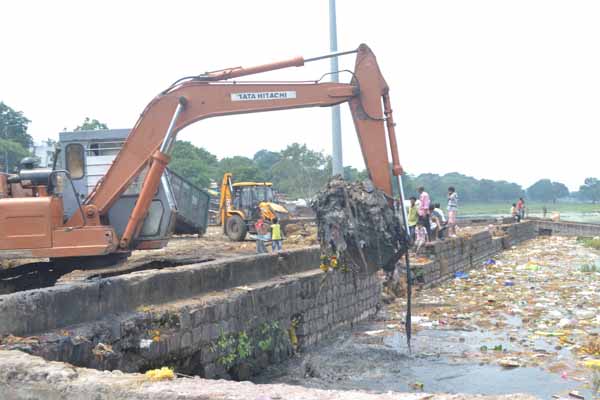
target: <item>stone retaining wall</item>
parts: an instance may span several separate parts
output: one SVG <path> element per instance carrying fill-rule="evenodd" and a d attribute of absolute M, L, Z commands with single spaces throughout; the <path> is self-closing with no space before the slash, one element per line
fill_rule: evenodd
<path fill-rule="evenodd" d="M 0 334 L 30 335 L 79 323 L 101 319 L 108 314 L 132 311 L 141 306 L 152 304 L 160 304 L 181 299 L 185 299 L 205 293 L 268 280 L 278 276 L 296 273 L 316 268 L 319 264 L 319 247 L 313 247 L 283 252 L 277 255 L 269 254 L 239 257 L 157 270 L 153 269 L 85 282 L 68 284 L 4 295 L 0 295 Z"/>
<path fill-rule="evenodd" d="M 569 222 L 563 221 L 554 222 L 550 220 L 538 219 L 532 219 L 531 223 L 535 224 L 537 232 L 541 235 L 573 236 L 584 237 L 593 237 L 600 236 L 600 225 L 598 224 Z"/>
<path fill-rule="evenodd" d="M 495 226 L 494 237 L 490 231 L 483 231 L 467 237 L 450 238 L 427 245 L 425 254 L 431 261 L 424 264 L 417 264 L 413 266 L 416 279 L 427 287 L 438 285 L 444 281 L 453 278 L 456 272 L 466 271 L 480 264 L 490 257 L 502 250 L 537 236 L 536 225 L 530 221 L 516 224 L 502 225 Z"/>
<path fill-rule="evenodd" d="M 161 271 L 144 271 L 141 277 L 129 277 L 125 282 L 137 282 L 130 290 L 153 287 L 145 281 L 160 282 L 160 286 L 153 286 L 158 293 L 144 297 L 145 290 L 135 296 L 138 301 L 131 301 L 132 295 L 125 299 L 127 311 L 108 313 L 95 320 L 82 319 L 79 324 L 64 325 L 49 331 L 33 331 L 37 336 L 26 338 L 5 338 L 1 347 L 7 349 L 17 349 L 55 361 L 64 361 L 77 366 L 132 372 L 165 366 L 174 366 L 178 372 L 212 378 L 227 378 L 246 379 L 256 371 L 270 364 L 280 362 L 292 354 L 295 348 L 313 345 L 332 331 L 369 317 L 376 312 L 381 290 L 380 281 L 376 275 L 357 276 L 350 272 L 332 271 L 324 274 L 318 267 L 318 249 L 314 248 L 275 255 L 248 257 L 234 261 L 238 269 L 246 277 L 245 281 L 232 278 L 214 285 L 225 289 L 213 291 L 200 290 L 194 295 L 183 297 L 181 293 L 162 290 L 171 286 L 166 280 L 176 277 L 183 287 L 183 278 L 191 279 L 203 269 L 205 276 L 222 277 L 225 272 L 214 271 L 215 266 L 177 267 L 165 274 Z M 25 327 L 42 325 L 28 321 L 33 318 L 45 318 L 41 313 L 56 308 L 47 305 L 24 317 L 21 326 Z M 122 288 L 124 277 L 103 279 L 107 288 Z M 262 263 L 269 274 L 263 272 L 264 280 L 251 271 Z M 85 304 L 79 304 L 76 297 L 72 297 L 71 311 Z M 161 302 L 156 300 L 161 293 L 171 302 Z M 227 261 L 221 266 L 225 270 L 231 270 Z M 73 296 L 85 289 L 78 286 Z M 210 283 L 204 282 L 200 287 L 210 287 Z M 154 280 L 157 274 L 162 276 L 163 280 Z M 294 270 L 291 260 L 299 263 Z M 278 271 L 271 269 L 279 264 Z"/>

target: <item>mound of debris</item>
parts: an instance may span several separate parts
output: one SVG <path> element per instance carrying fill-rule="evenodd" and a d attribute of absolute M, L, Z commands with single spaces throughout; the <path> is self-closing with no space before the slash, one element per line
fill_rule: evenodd
<path fill-rule="evenodd" d="M 333 257 L 334 263 L 357 272 L 372 272 L 380 268 L 389 271 L 393 270 L 396 262 L 404 255 L 408 248 L 404 228 L 385 194 L 374 187 L 370 181 L 356 182 L 344 181 L 340 176 L 331 178 L 325 189 L 318 193 L 312 205 L 316 213 L 319 241 L 325 263 Z"/>

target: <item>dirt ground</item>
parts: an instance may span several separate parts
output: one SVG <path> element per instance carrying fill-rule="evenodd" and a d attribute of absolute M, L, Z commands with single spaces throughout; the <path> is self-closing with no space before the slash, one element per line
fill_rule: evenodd
<path fill-rule="evenodd" d="M 256 253 L 256 244 L 252 236 L 248 235 L 245 241 L 239 242 L 232 241 L 224 235 L 221 227 L 215 226 L 210 226 L 205 234 L 200 237 L 196 235 L 181 235 L 173 236 L 165 248 L 153 250 L 134 251 L 127 261 L 131 263 L 136 262 L 147 262 L 172 258 L 190 257 L 219 259 Z M 283 244 L 283 249 L 291 249 L 300 248 L 317 244 L 316 233 L 316 226 L 305 221 L 287 226 L 288 232 Z M 0 269 L 6 269 L 32 262 L 47 261 L 47 259 L 5 259 L 0 261 Z M 270 244 L 267 249 L 270 253 Z"/>
<path fill-rule="evenodd" d="M 181 256 L 201 255 L 210 258 L 220 259 L 240 255 L 256 253 L 256 244 L 251 235 L 248 235 L 244 241 L 240 242 L 231 241 L 223 232 L 222 228 L 217 226 L 211 226 L 201 238 L 194 235 L 183 235 L 173 237 L 165 248 L 156 250 L 134 251 L 128 261 L 135 261 L 148 259 Z M 283 243 L 283 249 L 295 249 L 317 244 L 316 234 L 316 226 L 305 223 L 300 223 L 288 226 L 288 232 Z M 267 250 L 270 252 L 270 245 Z"/>

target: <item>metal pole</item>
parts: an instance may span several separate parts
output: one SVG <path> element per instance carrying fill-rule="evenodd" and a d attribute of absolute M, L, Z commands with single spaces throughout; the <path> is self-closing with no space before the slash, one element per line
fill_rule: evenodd
<path fill-rule="evenodd" d="M 407 235 L 410 237 L 410 232 L 408 228 L 408 218 L 405 205 L 404 204 L 405 196 L 403 187 L 402 176 L 398 174 L 398 181 L 400 194 L 400 198 L 402 210 L 402 214 L 405 227 Z"/>
<path fill-rule="evenodd" d="M 332 106 L 332 175 L 343 175 L 342 143 L 341 132 L 341 126 L 340 109 L 339 105 Z M 337 53 L 337 38 L 336 15 L 336 7 L 335 0 L 329 0 L 330 51 L 333 53 Z M 337 71 L 339 70 L 337 56 L 335 56 L 330 59 L 332 73 L 331 78 L 331 82 L 338 82 L 339 80 Z"/>
<path fill-rule="evenodd" d="M 410 354 L 411 350 L 412 322 L 412 277 L 409 257 L 408 248 L 405 254 L 406 277 L 407 287 L 407 302 L 405 320 L 405 328 L 407 344 L 409 352 Z M 402 176 L 398 174 L 398 180 L 400 195 L 400 206 L 402 209 L 403 224 L 408 240 L 410 240 L 410 232 L 408 224 L 408 219 L 404 202 L 404 191 L 403 187 Z"/>

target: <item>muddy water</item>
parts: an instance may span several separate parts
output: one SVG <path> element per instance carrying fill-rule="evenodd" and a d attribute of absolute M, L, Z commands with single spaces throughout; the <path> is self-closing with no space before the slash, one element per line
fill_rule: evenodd
<path fill-rule="evenodd" d="M 342 332 L 324 341 L 317 347 L 282 365 L 272 367 L 255 380 L 260 383 L 277 382 L 331 389 L 359 389 L 379 392 L 394 391 L 410 391 L 421 384 L 426 392 L 489 394 L 530 393 L 546 400 L 555 395 L 567 397 L 570 391 L 577 390 L 588 399 L 592 398 L 592 390 L 585 384 L 592 381 L 592 371 L 581 366 L 584 360 L 600 359 L 600 353 L 582 351 L 600 336 L 600 317 L 592 313 L 600 307 L 600 272 L 583 271 L 582 266 L 599 265 L 600 252 L 584 247 L 573 238 L 545 237 L 532 240 L 498 255 L 494 262 L 469 271 L 467 278 L 451 280 L 436 288 L 419 291 L 413 297 L 413 324 L 415 331 L 410 354 L 406 345 L 403 329 L 404 303 L 398 300 L 382 309 L 377 319 L 354 327 L 352 331 Z M 501 367 L 508 360 L 521 366 L 510 369 Z"/>
<path fill-rule="evenodd" d="M 357 326 L 352 332 L 344 332 L 323 342 L 316 348 L 284 364 L 271 367 L 254 380 L 258 383 L 285 383 L 317 388 L 350 390 L 357 389 L 377 392 L 398 391 L 415 391 L 414 384 L 422 383 L 425 392 L 489 394 L 528 393 L 547 400 L 556 394 L 567 396 L 570 390 L 578 390 L 588 398 L 592 395 L 583 383 L 564 379 L 556 374 L 532 367 L 507 369 L 496 365 L 481 364 L 475 360 L 469 362 L 469 354 L 479 350 L 482 342 L 491 342 L 510 348 L 511 344 L 508 337 L 496 336 L 478 332 L 426 330 L 418 332 L 413 338 L 412 351 L 409 355 L 404 333 L 392 332 L 382 321 Z"/>

